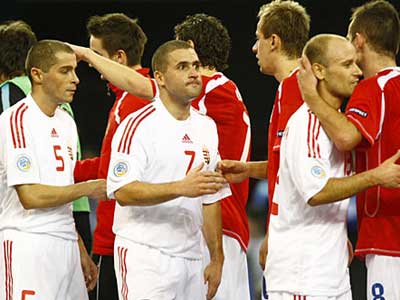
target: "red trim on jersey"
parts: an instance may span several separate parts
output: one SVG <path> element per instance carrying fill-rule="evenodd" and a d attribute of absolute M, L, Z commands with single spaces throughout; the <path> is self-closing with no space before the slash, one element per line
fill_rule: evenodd
<path fill-rule="evenodd" d="M 370 145 L 374 145 L 374 139 L 364 127 L 360 121 L 351 115 L 347 114 L 349 115 L 346 115 L 349 120 L 350 121 L 360 130 L 364 138 L 366 138 L 370 144 Z"/>
<path fill-rule="evenodd" d="M 308 124 L 307 139 L 308 153 L 308 157 L 311 157 L 311 153 L 310 140 L 311 140 L 310 136 L 311 120 L 312 116 L 310 111 L 308 111 L 309 115 Z"/>
<path fill-rule="evenodd" d="M 13 118 L 14 112 L 12 112 L 10 118 L 10 126 L 12 138 L 13 142 L 14 148 L 18 148 L 16 146 L 16 142 L 14 134 L 14 128 L 12 120 Z"/>
<path fill-rule="evenodd" d="M 318 142 L 317 143 L 317 147 L 316 151 L 317 149 L 317 154 L 318 158 L 321 158 L 320 150 L 320 146 Z M 318 141 L 319 134 L 320 132 L 321 125 L 319 122 L 316 136 L 316 140 Z"/>
<path fill-rule="evenodd" d="M 23 118 L 24 113 L 25 113 L 28 108 L 28 106 L 26 106 L 22 111 L 20 117 L 20 121 L 21 131 L 23 147 L 21 148 L 26 148 L 25 137 L 24 131 Z"/>
<path fill-rule="evenodd" d="M 144 115 L 143 116 L 142 118 L 138 120 L 129 138 L 127 153 L 128 154 L 130 154 L 130 150 L 133 137 L 136 131 L 136 130 L 141 122 L 156 110 L 154 107 L 153 109 L 149 111 L 149 112 Z"/>
<path fill-rule="evenodd" d="M 19 114 L 21 110 L 27 104 L 23 103 L 22 103 L 20 107 L 16 110 L 16 112 L 14 120 L 16 129 L 16 133 L 18 144 L 18 148 L 23 148 L 21 147 L 21 143 L 19 131 L 20 128 L 18 127 L 22 125 L 20 124 L 18 124 L 18 120 Z M 23 120 L 20 117 L 21 121 Z M 23 133 L 22 131 L 21 134 Z"/>
<path fill-rule="evenodd" d="M 274 215 L 278 215 L 279 207 L 279 205 L 277 203 L 273 202 L 271 204 L 271 214 Z"/>
<path fill-rule="evenodd" d="M 122 280 L 121 294 L 123 300 L 128 300 L 128 287 L 126 281 L 127 268 L 126 265 L 126 254 L 128 249 L 122 247 L 118 247 L 119 267 Z"/>
<path fill-rule="evenodd" d="M 12 265 L 12 246 L 13 242 L 8 240 L 7 240 L 3 242 L 4 255 L 5 269 L 5 278 L 6 296 L 6 300 L 12 300 L 13 298 L 13 286 Z"/>
<path fill-rule="evenodd" d="M 127 144 L 128 138 L 129 138 L 131 133 L 130 133 L 134 123 L 143 115 L 148 111 L 151 109 L 155 109 L 154 108 L 153 106 L 149 106 L 146 108 L 134 118 L 131 118 L 128 122 L 125 128 L 123 135 L 122 135 L 118 149 L 118 152 L 125 153 L 123 152 L 127 152 L 127 148 L 126 150 Z"/>
<path fill-rule="evenodd" d="M 222 230 L 223 234 L 233 238 L 237 240 L 241 246 L 244 251 L 247 252 L 247 247 L 246 243 L 242 240 L 241 236 L 235 232 L 231 231 L 232 230 L 225 229 L 223 228 Z"/>

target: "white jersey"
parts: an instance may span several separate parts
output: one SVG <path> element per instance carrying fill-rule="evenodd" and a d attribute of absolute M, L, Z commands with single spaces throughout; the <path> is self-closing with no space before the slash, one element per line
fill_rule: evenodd
<path fill-rule="evenodd" d="M 76 239 L 75 225 L 72 216 L 72 204 L 67 204 L 53 208 L 25 210 L 19 199 L 14 185 L 31 184 L 39 184 L 57 186 L 63 186 L 73 184 L 73 173 L 76 159 L 77 133 L 75 122 L 66 112 L 58 108 L 53 117 L 49 117 L 42 112 L 32 97 L 28 96 L 1 114 L 0 121 L 0 230 L 11 229 L 34 233 L 43 233 L 67 239 Z"/>
<path fill-rule="evenodd" d="M 271 215 L 269 230 L 269 247 L 266 265 L 264 273 L 268 291 L 281 291 L 310 296 L 334 296 L 343 294 L 350 289 L 349 275 L 347 266 L 348 260 L 346 221 L 348 200 L 312 207 L 307 203 L 309 199 L 323 189 L 330 177 L 345 177 L 350 169 L 351 160 L 348 164 L 347 155 L 337 150 L 321 126 L 319 121 L 304 103 L 289 119 L 281 145 L 280 166 L 276 188 L 273 201 L 278 204 L 278 213 Z"/>
<path fill-rule="evenodd" d="M 167 110 L 161 100 L 156 98 L 156 101 L 133 113 L 124 120 L 118 128 L 113 138 L 110 164 L 107 181 L 107 190 L 109 198 L 114 198 L 114 192 L 123 186 L 134 181 L 139 181 L 157 184 L 175 181 L 183 179 L 189 170 L 204 162 L 204 170 L 213 171 L 220 158 L 218 152 L 218 137 L 215 122 L 191 107 L 189 118 L 183 121 L 176 120 Z M 116 205 L 113 228 L 115 234 L 132 241 L 154 247 L 169 255 L 190 258 L 201 258 L 201 249 L 200 245 L 202 220 L 202 204 L 210 204 L 231 195 L 228 184 L 215 194 L 194 198 L 180 197 L 164 203 L 152 206 L 133 206 L 123 207 Z"/>

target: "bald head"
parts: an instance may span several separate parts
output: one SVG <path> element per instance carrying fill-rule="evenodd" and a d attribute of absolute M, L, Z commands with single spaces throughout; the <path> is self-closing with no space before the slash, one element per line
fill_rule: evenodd
<path fill-rule="evenodd" d="M 328 67 L 330 63 L 338 49 L 341 49 L 341 47 L 346 47 L 351 46 L 350 42 L 345 38 L 341 36 L 333 34 L 319 34 L 310 39 L 306 44 L 303 52 L 307 57 L 310 60 L 311 64 L 317 63 Z"/>

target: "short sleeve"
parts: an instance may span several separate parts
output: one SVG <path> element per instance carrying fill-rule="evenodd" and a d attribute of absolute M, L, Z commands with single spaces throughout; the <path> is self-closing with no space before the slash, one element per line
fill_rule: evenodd
<path fill-rule="evenodd" d="M 307 203 L 313 196 L 322 190 L 331 176 L 330 171 L 330 162 L 329 158 L 331 150 L 330 147 L 332 147 L 319 122 L 313 113 L 308 112 L 307 121 L 303 120 L 298 120 L 304 122 L 291 123 L 291 125 L 285 133 L 286 143 L 284 153 L 288 171 L 294 183 L 297 190 L 301 193 L 303 201 Z"/>
<path fill-rule="evenodd" d="M 4 128 L 5 132 L 4 137 L 5 140 L 4 145 L 4 150 L 6 154 L 5 159 L 5 164 L 7 172 L 7 184 L 9 187 L 22 184 L 31 184 L 40 183 L 40 175 L 37 157 L 34 146 L 34 140 L 31 135 L 31 133 L 23 118 L 18 120 L 17 122 L 14 115 L 15 111 L 1 118 L 0 128 Z"/>
<path fill-rule="evenodd" d="M 377 138 L 380 131 L 381 123 L 380 125 L 382 110 L 382 93 L 378 85 L 370 80 L 368 81 L 362 81 L 355 89 L 346 107 L 346 115 L 349 121 L 355 125 L 361 133 L 366 141 L 372 146 Z"/>
<path fill-rule="evenodd" d="M 109 198 L 115 198 L 114 193 L 116 191 L 122 187 L 134 181 L 141 181 L 143 177 L 144 172 L 148 159 L 147 159 L 145 134 L 140 126 L 136 131 L 132 132 L 131 127 L 133 121 L 133 117 L 129 115 L 121 124 L 118 128 L 112 140 L 112 148 L 107 180 L 107 194 Z"/>

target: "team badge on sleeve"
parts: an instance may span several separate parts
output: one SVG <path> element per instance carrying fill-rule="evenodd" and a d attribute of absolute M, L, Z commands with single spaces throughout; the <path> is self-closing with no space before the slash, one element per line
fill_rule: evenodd
<path fill-rule="evenodd" d="M 326 172 L 325 171 L 322 167 L 318 166 L 313 166 L 311 169 L 311 174 L 315 177 L 321 179 L 325 177 L 326 176 Z"/>
<path fill-rule="evenodd" d="M 17 158 L 17 167 L 20 171 L 25 172 L 29 171 L 31 168 L 31 161 L 29 157 L 25 155 L 22 155 Z"/>
<path fill-rule="evenodd" d="M 126 161 L 118 161 L 115 165 L 113 169 L 113 172 L 116 177 L 121 177 L 127 174 L 129 169 L 128 164 Z"/>

